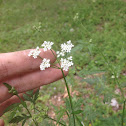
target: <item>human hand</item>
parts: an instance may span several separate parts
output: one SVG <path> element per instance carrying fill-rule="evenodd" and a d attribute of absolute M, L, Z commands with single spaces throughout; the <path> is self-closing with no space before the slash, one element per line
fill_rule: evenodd
<path fill-rule="evenodd" d="M 6 53 L 0 54 L 0 95 L 0 116 L 2 115 L 4 110 L 10 105 L 21 101 L 15 96 L 12 96 L 8 91 L 8 89 L 2 84 L 5 82 L 9 84 L 14 87 L 18 92 L 21 97 L 22 97 L 23 93 L 29 90 L 39 88 L 37 87 L 51 83 L 60 79 L 63 77 L 62 73 L 60 69 L 49 68 L 44 71 L 40 71 L 39 64 L 40 66 L 41 60 L 40 58 L 35 59 L 32 57 L 28 57 L 28 54 L 30 50 L 23 50 L 25 51 L 20 51 L 16 52 Z M 41 49 L 41 51 L 40 55 L 42 58 L 46 58 L 50 59 L 51 63 L 55 62 L 56 59 L 55 58 L 51 51 L 49 50 L 45 52 Z M 3 122 L 0 121 L 0 126 L 4 126 Z M 69 73 L 65 71 L 64 72 L 66 76 Z"/>

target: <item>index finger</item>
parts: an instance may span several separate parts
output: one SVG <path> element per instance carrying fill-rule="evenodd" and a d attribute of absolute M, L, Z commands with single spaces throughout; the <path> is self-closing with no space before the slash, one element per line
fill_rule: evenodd
<path fill-rule="evenodd" d="M 18 51 L 16 52 L 4 53 L 0 54 L 0 81 L 1 81 L 8 78 L 9 77 L 11 77 L 15 75 L 18 75 L 29 72 L 39 69 L 39 66 L 41 62 L 41 59 L 40 58 L 34 59 L 33 57 L 29 57 L 28 54 L 30 52 L 30 48 L 29 50 Z M 49 50 L 45 52 L 44 53 L 43 49 L 39 49 L 41 50 L 40 56 L 43 58 L 47 58 L 50 59 L 51 63 L 55 62 L 56 59 L 55 58 L 50 50 Z"/>

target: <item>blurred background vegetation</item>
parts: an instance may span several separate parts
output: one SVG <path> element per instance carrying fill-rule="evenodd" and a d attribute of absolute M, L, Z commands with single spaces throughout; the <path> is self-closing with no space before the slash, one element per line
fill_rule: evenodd
<path fill-rule="evenodd" d="M 70 71 L 69 75 L 67 78 L 71 87 L 71 88 L 75 101 L 78 97 L 83 99 L 83 102 L 85 106 L 84 112 L 84 116 L 83 120 L 85 123 L 85 125 L 89 125 L 100 126 L 118 126 L 120 121 L 120 114 L 122 111 L 122 106 L 123 100 L 121 97 L 120 93 L 114 93 L 118 88 L 116 80 L 112 77 L 114 73 L 113 72 L 114 71 L 118 77 L 118 80 L 121 86 L 125 91 L 126 83 L 126 17 L 126 0 L 0 0 L 0 52 L 4 53 L 32 48 L 34 48 L 41 45 L 44 40 L 49 41 L 55 42 L 54 47 L 55 50 L 59 50 L 60 44 L 68 40 L 72 40 L 72 42 L 75 46 L 72 52 L 74 63 L 75 64 Z M 48 100 L 48 105 L 57 102 L 58 105 L 63 104 L 62 99 L 65 94 L 65 89 L 61 88 L 63 83 L 62 80 L 52 84 L 48 86 L 44 86 L 41 91 L 42 96 L 44 96 L 39 98 L 46 104 Z M 110 106 L 102 103 L 104 102 L 110 102 L 111 98 L 116 98 L 120 104 L 120 108 L 116 110 Z M 54 112 L 50 113 L 53 117 Z M 90 103 L 93 107 L 89 106 Z M 112 72 L 111 68 L 114 70 Z M 104 56 L 106 57 L 104 60 Z"/>

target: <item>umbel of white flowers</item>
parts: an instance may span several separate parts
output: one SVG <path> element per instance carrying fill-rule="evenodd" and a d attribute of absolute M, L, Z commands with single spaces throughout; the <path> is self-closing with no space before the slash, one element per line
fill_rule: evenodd
<path fill-rule="evenodd" d="M 73 46 L 74 48 L 74 46 L 71 42 L 71 40 L 68 40 L 70 41 L 66 41 L 68 42 L 66 43 L 61 44 L 61 51 L 57 51 L 57 53 L 56 51 L 57 57 L 65 56 L 66 53 L 70 53 Z M 67 58 L 61 58 L 60 61 L 60 65 L 63 70 L 68 71 L 69 67 L 73 65 L 72 58 L 72 56 L 71 56 Z M 40 70 L 45 70 L 45 68 L 49 68 L 51 66 L 50 63 L 50 59 L 44 58 L 43 57 L 42 63 L 40 65 Z M 49 41 L 43 41 L 45 42 L 41 45 L 44 51 L 51 50 L 52 46 L 54 43 Z M 31 50 L 28 55 L 29 56 L 34 56 L 32 57 L 36 59 L 38 56 L 39 56 L 41 51 L 40 52 L 38 45 L 37 48 L 35 50 Z"/>
<path fill-rule="evenodd" d="M 39 47 L 37 46 L 36 50 L 31 50 L 28 55 L 29 56 L 33 56 L 33 58 L 37 58 L 37 55 L 38 57 L 41 51 L 39 51 Z"/>
<path fill-rule="evenodd" d="M 64 56 L 66 52 L 67 53 L 70 53 L 73 46 L 74 48 L 74 46 L 71 42 L 71 40 L 68 40 L 70 41 L 66 41 L 68 42 L 66 43 L 61 44 L 61 52 L 59 51 L 56 52 L 57 56 L 57 57 Z"/>

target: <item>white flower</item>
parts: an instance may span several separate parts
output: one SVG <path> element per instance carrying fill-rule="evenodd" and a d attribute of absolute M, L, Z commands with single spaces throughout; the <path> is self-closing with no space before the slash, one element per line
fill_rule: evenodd
<path fill-rule="evenodd" d="M 49 68 L 50 66 L 50 59 L 47 59 L 45 57 L 40 65 L 40 70 L 45 70 L 45 68 Z"/>
<path fill-rule="evenodd" d="M 110 106 L 111 105 L 113 107 L 119 108 L 119 105 L 116 99 L 114 98 L 112 99 L 111 100 Z"/>
<path fill-rule="evenodd" d="M 39 51 L 39 47 L 37 46 L 36 50 L 31 50 L 28 55 L 29 56 L 34 56 L 32 57 L 37 58 L 37 55 L 38 57 L 41 51 Z"/>
<path fill-rule="evenodd" d="M 65 56 L 65 53 L 70 53 L 73 46 L 74 48 L 74 46 L 71 42 L 71 40 L 68 40 L 70 41 L 66 41 L 68 42 L 66 43 L 61 44 L 61 52 L 59 51 L 56 52 L 57 56 L 57 57 L 64 56 Z"/>
<path fill-rule="evenodd" d="M 67 58 L 68 60 L 72 61 L 72 56 L 71 56 Z"/>
<path fill-rule="evenodd" d="M 71 52 L 72 47 L 74 47 L 74 46 L 71 42 L 71 40 L 67 41 L 67 45 L 66 43 L 62 44 L 61 45 L 61 52 L 68 52 L 66 53 Z"/>
<path fill-rule="evenodd" d="M 52 46 L 54 43 L 49 41 L 44 41 L 44 43 L 40 46 L 44 47 L 43 50 L 45 51 L 50 50 Z"/>
<path fill-rule="evenodd" d="M 72 59 L 71 56 L 66 59 L 61 58 L 60 63 L 61 61 L 61 68 L 63 68 L 63 70 L 68 71 L 69 67 L 73 65 Z"/>
<path fill-rule="evenodd" d="M 57 51 L 57 53 L 56 51 L 57 57 L 64 56 L 65 54 L 65 52 L 61 52 Z"/>

